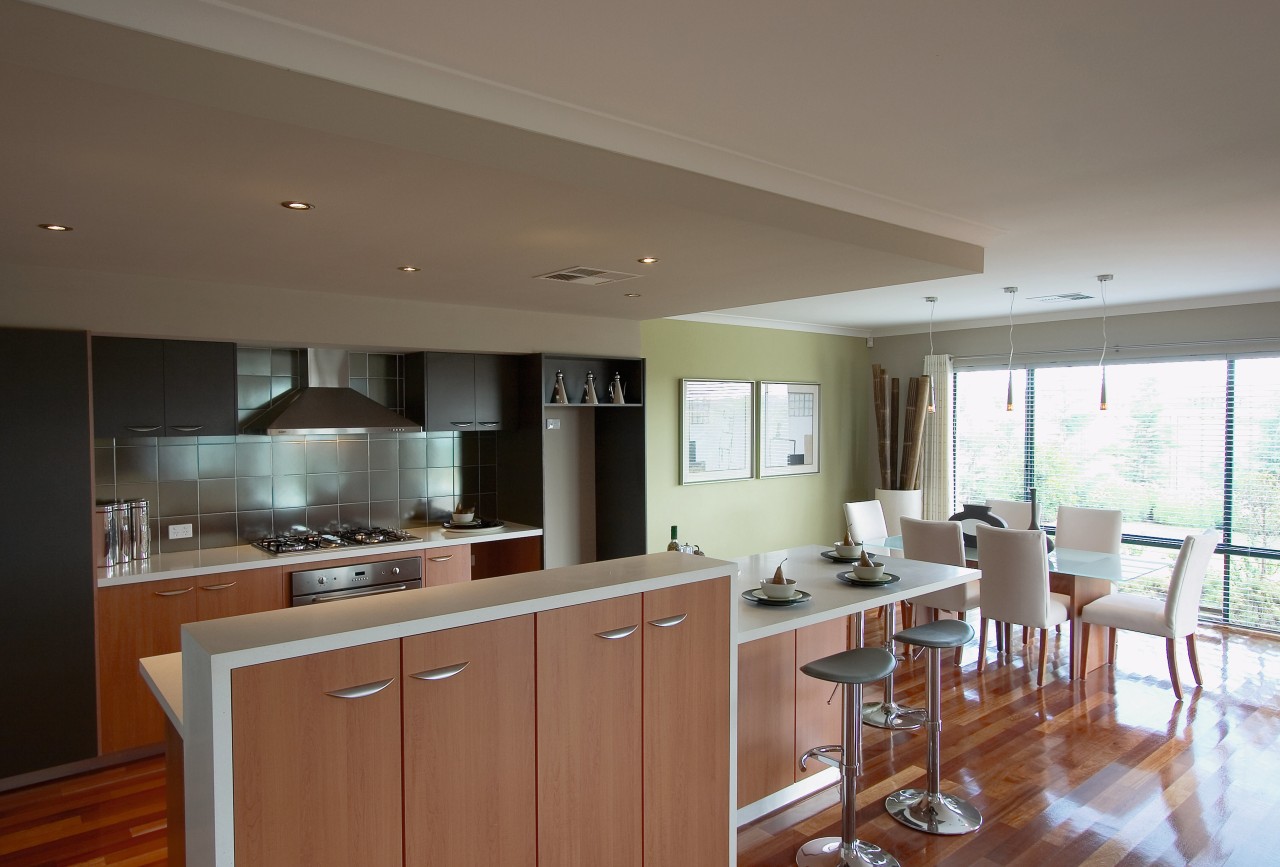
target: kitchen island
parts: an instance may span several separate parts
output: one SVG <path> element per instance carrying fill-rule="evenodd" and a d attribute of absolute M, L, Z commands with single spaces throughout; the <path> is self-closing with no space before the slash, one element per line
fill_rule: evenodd
<path fill-rule="evenodd" d="M 396 607 L 379 597 L 185 626 L 182 656 L 144 661 L 144 672 L 184 743 L 190 865 L 259 864 L 262 859 L 241 854 L 246 836 L 269 826 L 261 817 L 247 821 L 240 784 L 250 776 L 288 776 L 305 757 L 342 750 L 349 764 L 377 730 L 385 743 L 404 741 L 403 777 L 396 763 L 393 789 L 408 798 L 423 776 L 441 786 L 452 777 L 424 770 L 445 751 L 464 759 L 449 772 L 488 780 L 485 799 L 513 793 L 513 801 L 482 820 L 469 840 L 488 839 L 525 813 L 501 859 L 503 863 L 665 865 L 734 863 L 735 826 L 827 784 L 829 775 L 795 779 L 795 756 L 822 739 L 826 694 L 816 698 L 795 675 L 798 664 L 848 646 L 851 615 L 976 577 L 973 570 L 894 559 L 890 569 L 902 578 L 885 587 L 847 587 L 834 578 L 845 566 L 823 559 L 818 545 L 724 561 L 669 552 L 398 594 Z M 411 717 L 411 692 L 421 683 L 454 683 L 459 653 L 417 656 L 416 641 L 498 624 L 516 631 L 483 639 L 487 646 L 516 648 L 499 666 L 515 671 L 508 681 L 481 690 L 501 706 L 457 715 L 458 732 L 478 738 L 476 750 L 452 740 L 421 765 L 409 742 L 445 705 Z M 338 681 L 324 684 L 320 694 L 350 691 L 399 696 L 403 684 L 405 716 L 329 730 L 304 708 L 284 715 L 305 724 L 261 746 L 246 746 L 245 735 L 273 724 L 271 713 L 242 717 L 257 673 L 303 660 L 303 667 L 264 677 L 258 699 L 302 692 L 317 660 L 337 660 Z M 739 598 L 787 557 L 786 574 L 813 598 L 797 606 L 766 608 Z M 342 655 L 386 645 L 397 642 L 399 650 L 368 669 Z M 618 667 L 606 658 L 640 627 L 639 657 Z M 394 815 L 404 817 L 404 853 L 411 852 L 409 824 L 426 812 L 404 804 Z M 324 799 L 304 790 L 295 823 Z M 574 621 L 593 609 L 602 614 L 581 627 Z M 744 800 L 743 777 L 762 794 Z M 346 809 L 355 795 L 344 792 L 332 807 Z M 496 718 L 517 726 L 486 728 Z M 683 635 L 681 644 L 664 648 L 663 642 Z"/>

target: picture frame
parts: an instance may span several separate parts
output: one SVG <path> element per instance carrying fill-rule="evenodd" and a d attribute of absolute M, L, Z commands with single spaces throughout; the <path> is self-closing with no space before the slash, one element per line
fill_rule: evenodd
<path fill-rule="evenodd" d="M 685 378 L 681 380 L 681 434 L 680 485 L 749 479 L 754 477 L 754 417 L 755 385 L 754 381 Z"/>
<path fill-rule="evenodd" d="M 757 464 L 760 478 L 820 473 L 820 384 L 814 383 L 759 381 L 758 424 L 759 434 Z"/>

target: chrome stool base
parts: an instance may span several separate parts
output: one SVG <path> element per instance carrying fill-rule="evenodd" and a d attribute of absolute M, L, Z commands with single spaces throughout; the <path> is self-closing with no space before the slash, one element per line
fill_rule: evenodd
<path fill-rule="evenodd" d="M 849 845 L 844 845 L 840 837 L 825 837 L 808 841 L 797 851 L 796 862 L 799 867 L 861 867 L 900 867 L 900 862 L 893 856 L 874 844 L 855 839 Z"/>
<path fill-rule="evenodd" d="M 877 728 L 895 730 L 917 730 L 924 724 L 926 717 L 926 709 L 900 705 L 894 702 L 870 702 L 862 704 L 861 715 L 863 723 Z"/>
<path fill-rule="evenodd" d="M 889 796 L 885 802 L 887 812 L 904 825 L 919 831 L 939 835 L 957 835 L 969 833 L 978 829 L 982 823 L 982 817 L 978 810 L 965 799 L 941 793 L 929 793 L 926 789 L 911 788 L 897 791 Z"/>

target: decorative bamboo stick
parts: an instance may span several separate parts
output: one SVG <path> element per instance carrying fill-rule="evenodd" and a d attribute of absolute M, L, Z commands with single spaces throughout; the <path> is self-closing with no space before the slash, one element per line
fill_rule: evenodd
<path fill-rule="evenodd" d="M 881 487 L 887 489 L 891 487 L 889 460 L 889 445 L 885 401 L 885 376 L 879 364 L 872 364 L 872 381 L 873 401 L 877 434 L 877 440 Z"/>
<path fill-rule="evenodd" d="M 929 395 L 929 376 L 925 375 L 918 378 L 912 377 L 912 383 L 916 386 L 915 403 L 907 408 L 911 422 L 906 432 L 910 439 L 908 445 L 911 451 L 911 459 L 903 474 L 903 480 L 914 485 L 922 467 L 923 435 Z"/>
<path fill-rule="evenodd" d="M 907 469 L 911 459 L 911 442 L 907 434 L 913 428 L 917 382 L 916 377 L 910 377 L 908 381 L 905 409 L 905 416 L 902 430 L 904 437 L 901 460 L 895 475 L 895 489 L 904 490 L 908 489 L 908 480 Z"/>
<path fill-rule="evenodd" d="M 890 445 L 889 466 L 891 479 L 898 479 L 901 467 L 899 450 L 900 382 L 899 378 L 892 378 L 891 383 L 891 396 L 889 441 Z"/>

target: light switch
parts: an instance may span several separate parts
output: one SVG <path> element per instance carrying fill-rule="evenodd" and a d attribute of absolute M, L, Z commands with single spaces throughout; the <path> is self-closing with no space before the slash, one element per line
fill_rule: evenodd
<path fill-rule="evenodd" d="M 559 430 L 561 426 L 561 420 L 557 418 L 550 418 L 546 420 L 546 426 L 547 430 Z"/>

